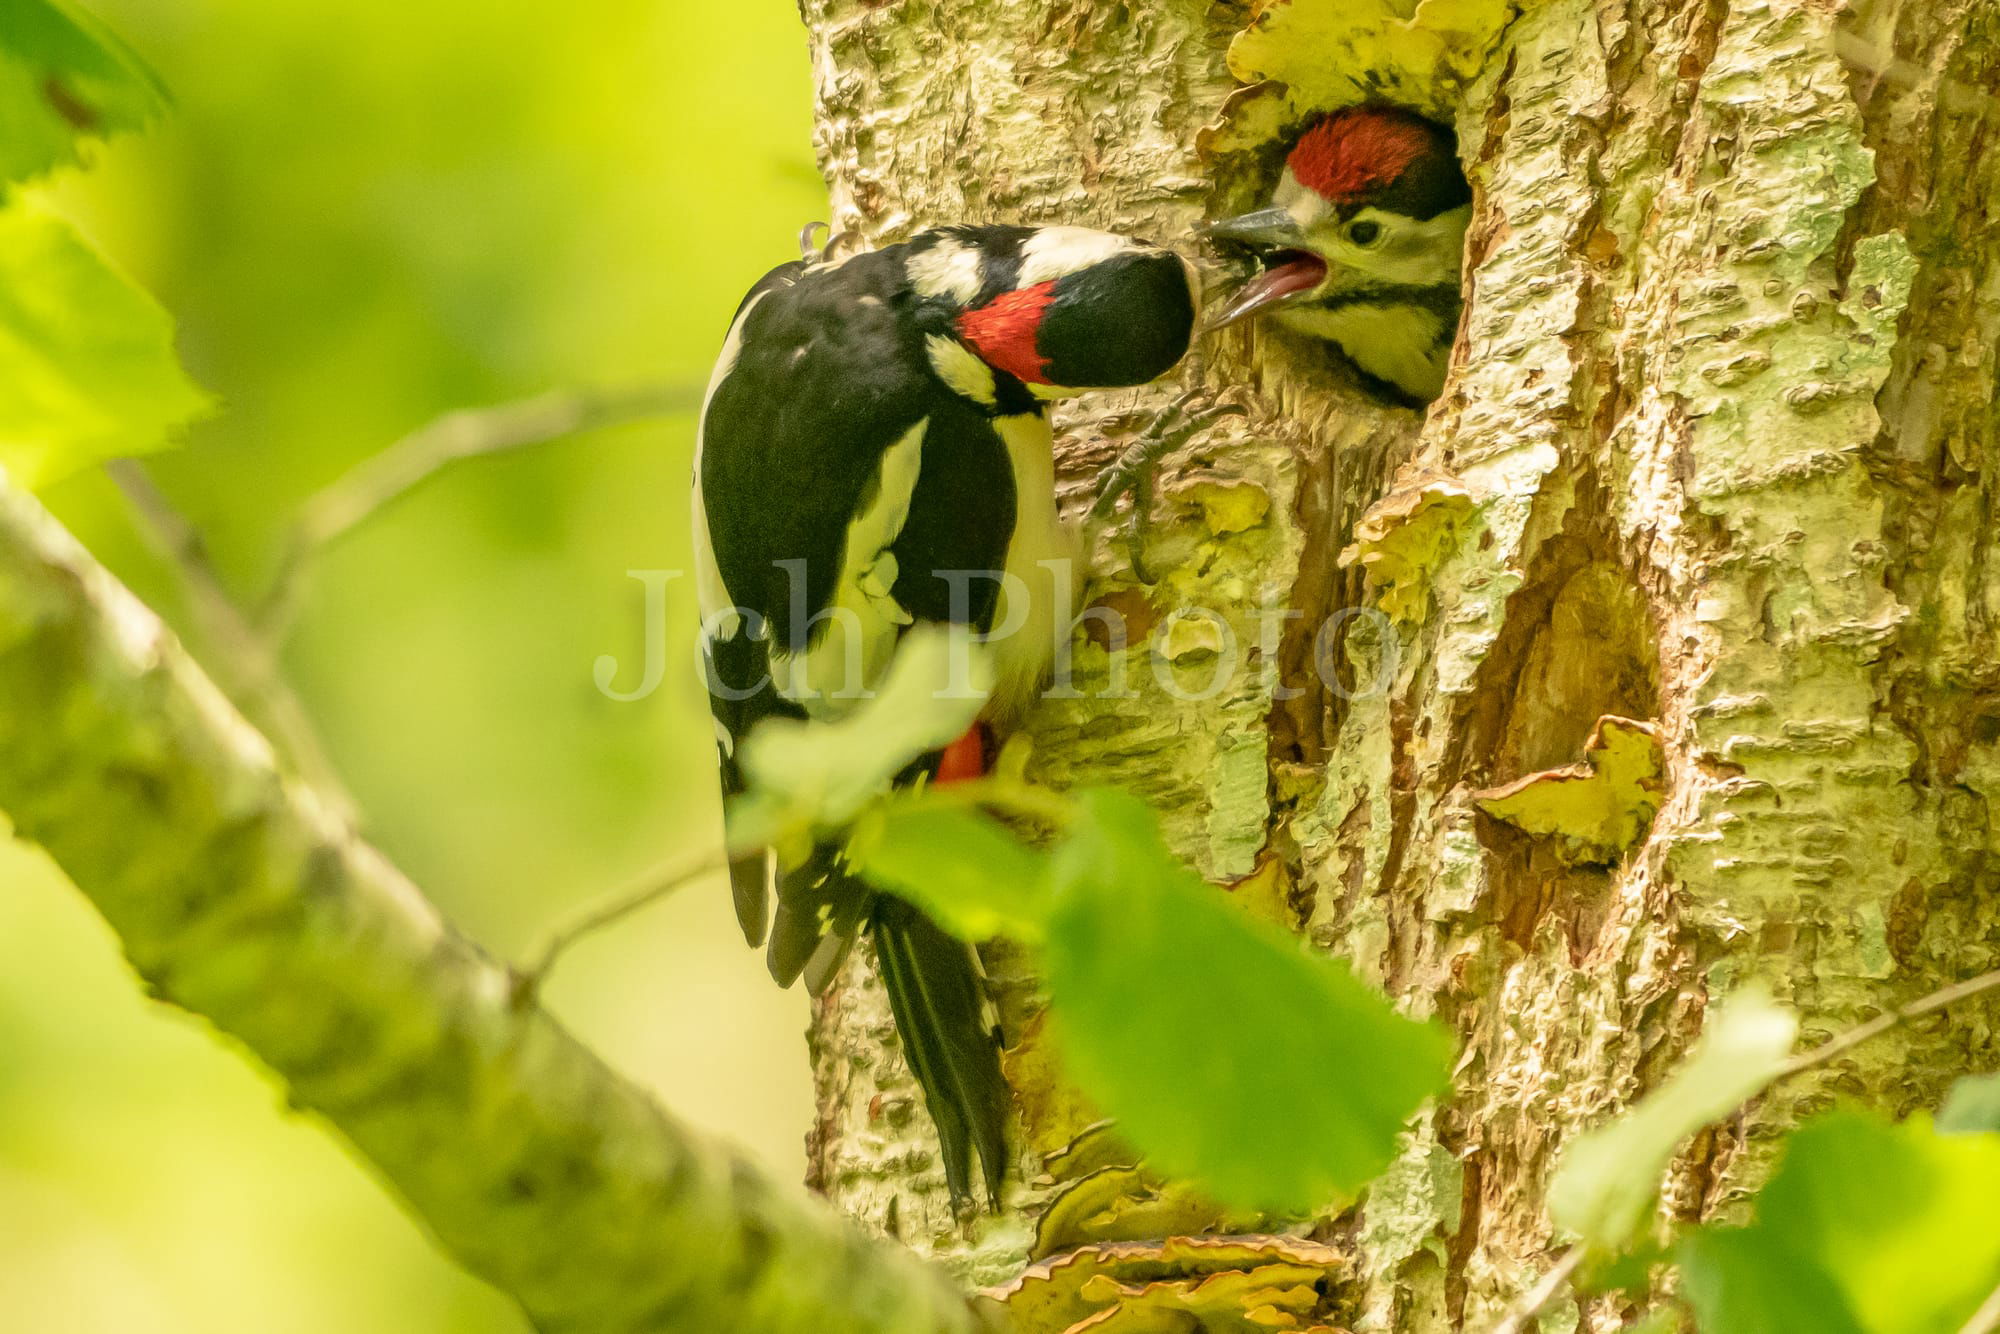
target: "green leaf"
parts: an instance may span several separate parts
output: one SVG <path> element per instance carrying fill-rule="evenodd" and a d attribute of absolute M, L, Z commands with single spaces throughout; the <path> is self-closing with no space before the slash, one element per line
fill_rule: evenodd
<path fill-rule="evenodd" d="M 963 631 L 921 625 L 903 636 L 881 687 L 841 717 L 805 721 L 775 717 L 761 724 L 743 741 L 738 758 L 749 788 L 730 808 L 731 846 L 744 850 L 792 841 L 819 831 L 844 828 L 914 760 L 955 740 L 969 728 L 983 708 L 992 683 L 990 653 Z"/>
<path fill-rule="evenodd" d="M 0 4 L 0 128 L 0 186 L 11 185 L 78 161 L 78 140 L 142 128 L 163 110 L 167 101 L 160 83 L 142 61 L 102 25 L 62 0 L 7 0 Z"/>
<path fill-rule="evenodd" d="M 1894 1126 L 1869 1113 L 1839 1109 L 1809 1122 L 1791 1137 L 1777 1173 L 1755 1202 L 1755 1221 L 1746 1228 L 1704 1228 L 1683 1245 L 1682 1260 L 1686 1289 L 1702 1330 L 1741 1334 L 1806 1330 L 1836 1334 L 1955 1334 L 2000 1281 L 2000 1137 L 1938 1134 L 1925 1116 Z"/>
<path fill-rule="evenodd" d="M 34 489 L 101 460 L 159 449 L 171 431 L 207 408 L 208 399 L 185 375 L 174 353 L 172 320 L 150 296 L 113 269 L 67 222 L 31 200 L 0 209 L 0 465 L 14 483 Z"/>
<path fill-rule="evenodd" d="M 1447 1087 L 1452 1043 L 1441 1028 L 1404 1017 L 1341 964 L 1311 955 L 1294 936 L 1252 918 L 1177 860 L 1163 843 L 1155 814 L 1129 794 L 1097 789 L 1078 794 L 1080 816 L 1053 857 L 1054 908 L 1047 948 L 1048 983 L 1061 1052 L 1075 1080 L 1158 1169 L 1196 1181 L 1225 1206 L 1303 1212 L 1355 1191 L 1388 1165 L 1402 1126 L 1424 1101 Z"/>
<path fill-rule="evenodd" d="M 872 882 L 916 904 L 935 922 L 961 939 L 975 942 L 1003 935 L 1025 944 L 1041 944 L 1049 911 L 1047 855 L 1022 843 L 991 817 L 925 793 L 886 801 L 863 816 L 847 846 L 847 861 Z"/>
<path fill-rule="evenodd" d="M 2000 1072 L 1964 1077 L 1955 1082 L 1937 1118 L 1936 1127 L 1941 1134 L 1971 1134 L 2000 1132 Z"/>
<path fill-rule="evenodd" d="M 1705 1334 L 1867 1334 L 1857 1323 L 1837 1287 L 1784 1245 L 1782 1237 L 1746 1230 L 1705 1230 L 1688 1236 L 1679 1247 L 1683 1295 L 1698 1313 L 1697 1328 Z"/>
<path fill-rule="evenodd" d="M 1549 1189 L 1549 1209 L 1553 1220 L 1599 1250 L 1623 1250 L 1639 1232 L 1651 1212 L 1663 1172 L 1676 1147 L 1702 1127 L 1729 1114 L 1768 1083 L 1786 1061 L 1797 1034 L 1797 1018 L 1759 989 L 1744 989 L 1720 1005 L 1691 1053 L 1660 1087 L 1614 1121 L 1573 1141 L 1563 1156 Z"/>
<path fill-rule="evenodd" d="M 1648 1296 L 1654 1285 L 1654 1270 L 1670 1260 L 1669 1248 L 1650 1239 L 1641 1240 L 1629 1250 L 1621 1252 L 1595 1252 L 1588 1254 L 1572 1285 L 1579 1291 L 1591 1294 L 1616 1291 L 1638 1298 Z"/>

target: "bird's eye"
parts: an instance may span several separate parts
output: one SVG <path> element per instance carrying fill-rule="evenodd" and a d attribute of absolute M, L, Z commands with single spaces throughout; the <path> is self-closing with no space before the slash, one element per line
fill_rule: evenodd
<path fill-rule="evenodd" d="M 1350 241 L 1359 246 L 1368 246 L 1376 242 L 1380 237 L 1382 229 L 1380 224 L 1371 220 L 1356 220 L 1348 225 L 1347 234 Z"/>

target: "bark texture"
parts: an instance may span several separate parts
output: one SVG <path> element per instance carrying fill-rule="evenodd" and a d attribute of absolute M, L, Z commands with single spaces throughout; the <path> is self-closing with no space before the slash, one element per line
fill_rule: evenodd
<path fill-rule="evenodd" d="M 1763 977 L 1825 1033 L 2000 961 L 2000 642 L 1995 510 L 2000 277 L 2000 11 L 1977 0 L 1544 0 L 1524 6 L 1396 0 L 1134 5 L 1068 0 L 806 0 L 835 223 L 886 241 L 940 220 L 1063 221 L 1181 240 L 1195 221 L 1254 201 L 1288 122 L 1373 92 L 1454 122 L 1478 198 L 1466 269 L 1468 310 L 1446 394 L 1423 415 L 1372 401 L 1323 347 L 1262 328 L 1222 337 L 1187 375 L 1247 396 L 1257 410 L 1184 450 L 1160 500 L 1149 588 L 1108 548 L 1092 595 L 1127 619 L 1123 642 L 1087 623 L 1076 641 L 1078 698 L 1048 701 L 1031 725 L 1044 780 L 1122 784 L 1159 805 L 1181 853 L 1462 1035 L 1457 1096 L 1413 1127 L 1399 1163 L 1358 1208 L 1311 1225 L 1338 1257 L 1313 1322 L 1359 1330 L 1438 1330 L 1489 1325 L 1553 1248 L 1541 1191 L 1563 1141 L 1641 1094 L 1698 1033 L 1707 1002 L 1745 977 Z M 1074 1245 L 1241 1227 L 1108 1149 L 1041 1049 L 1030 959 L 994 956 L 1023 1118 L 1021 1178 L 1007 1216 L 960 1229 L 865 959 L 820 1007 L 814 1182 L 850 1213 L 991 1281 Z M 1685 1219 L 1724 1213 L 1760 1179 L 1775 1135 L 1838 1092 L 1904 1111 L 1996 1057 L 1988 1009 L 1879 1041 L 1698 1142 L 1670 1171 L 1665 1211 Z M 1078 486 L 1165 387 L 1072 409 L 1062 467 Z M 1610 1299 L 1545 1326 L 1613 1330 L 1629 1310 Z"/>
<path fill-rule="evenodd" d="M 86 555 L 38 505 L 0 480 L 0 801 L 14 834 L 43 846 L 107 919 L 152 995 L 208 1018 L 283 1078 L 291 1105 L 324 1116 L 370 1161 L 452 1257 L 510 1295 L 547 1334 L 641 1334 L 738 1329 L 865 1334 L 971 1334 L 975 1313 L 943 1277 L 763 1181 L 746 1159 L 681 1127 L 514 990 L 512 974 L 450 928 L 409 882 L 277 766 L 268 743 L 237 716 L 156 619 Z"/>

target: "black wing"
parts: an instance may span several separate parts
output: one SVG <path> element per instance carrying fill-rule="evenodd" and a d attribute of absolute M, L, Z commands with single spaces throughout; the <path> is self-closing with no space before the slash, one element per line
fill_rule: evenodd
<path fill-rule="evenodd" d="M 829 625 L 813 619 L 835 601 L 849 558 L 850 524 L 881 497 L 889 451 L 919 431 L 916 476 L 898 483 L 909 498 L 899 526 L 883 536 L 894 559 L 893 620 L 871 621 L 865 633 L 895 636 L 908 622 L 964 619 L 981 629 L 990 626 L 999 587 L 994 578 L 953 578 L 956 571 L 996 571 L 1003 565 L 1014 522 L 1013 478 L 1004 443 L 981 408 L 947 390 L 931 372 L 898 246 L 829 266 L 790 264 L 765 277 L 741 306 L 704 409 L 697 460 L 699 557 L 715 577 L 703 580 L 704 647 L 726 796 L 743 790 L 733 748 L 765 717 L 804 715 L 805 710 L 768 684 L 774 656 L 809 647 Z M 782 876 L 779 937 L 772 940 L 772 971 L 788 982 L 821 950 L 829 974 L 839 955 L 825 952 L 826 935 L 851 936 L 865 911 L 823 856 Z M 747 937 L 761 943 L 768 917 L 765 870 L 760 859 L 735 868 L 736 907 Z"/>
<path fill-rule="evenodd" d="M 1004 442 L 983 410 L 946 389 L 931 371 L 913 296 L 905 289 L 900 247 L 829 266 L 786 266 L 766 278 L 741 308 L 704 410 L 697 466 L 697 541 L 704 547 L 704 649 L 727 796 L 743 789 L 734 749 L 758 722 L 775 715 L 805 716 L 807 709 L 772 686 L 771 667 L 806 653 L 805 681 L 812 681 L 810 650 L 828 623 L 813 618 L 833 604 L 858 611 L 863 634 L 888 651 L 908 623 L 959 619 L 989 629 L 999 593 L 997 579 L 958 572 L 997 572 L 1003 567 L 1015 520 L 1014 478 Z M 847 872 L 836 846 L 827 845 L 780 869 L 762 854 L 731 867 L 738 917 L 753 945 L 769 934 L 769 968 L 782 984 L 803 974 L 816 991 L 832 978 L 862 925 L 872 922 L 883 979 L 905 1050 L 939 1131 L 945 1174 L 954 1199 L 970 1196 L 974 1155 L 995 1200 L 1004 1165 L 1007 1094 L 973 953 L 896 899 L 877 899 Z M 906 783 L 936 767 L 928 756 L 905 771 Z M 774 869 L 778 902 L 773 920 L 767 900 Z M 879 576 L 864 596 L 857 570 Z"/>
<path fill-rule="evenodd" d="M 888 252 L 875 252 L 834 267 L 786 267 L 765 280 L 740 313 L 704 411 L 697 472 L 715 561 L 733 603 L 765 618 L 780 645 L 795 643 L 790 575 L 778 562 L 804 561 L 804 606 L 814 612 L 831 602 L 847 531 L 887 449 L 922 420 L 935 387 L 902 312 L 901 267 Z"/>

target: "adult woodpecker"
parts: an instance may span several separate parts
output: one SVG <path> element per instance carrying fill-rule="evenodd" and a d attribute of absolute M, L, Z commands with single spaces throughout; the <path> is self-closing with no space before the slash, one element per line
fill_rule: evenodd
<path fill-rule="evenodd" d="M 1170 251 L 1113 234 L 1068 227 L 946 226 L 883 249 L 836 259 L 817 255 L 773 269 L 745 298 L 729 331 L 701 412 L 692 516 L 705 657 L 725 795 L 742 790 L 735 747 L 765 717 L 833 720 L 883 676 L 905 630 L 918 623 L 962 624 L 987 634 L 996 682 L 981 724 L 945 752 L 918 760 L 898 781 L 950 781 L 983 771 L 986 723 L 1003 728 L 1033 697 L 1069 627 L 1058 624 L 1074 541 L 1057 516 L 1047 400 L 1086 388 L 1142 385 L 1166 373 L 1189 347 L 1200 297 L 1193 267 Z M 989 1197 L 996 1200 L 1004 1165 L 1007 1094 L 975 955 L 903 901 L 876 895 L 845 871 L 838 846 L 827 843 L 789 865 L 765 853 L 731 867 L 738 918 L 752 946 L 768 941 L 768 967 L 780 983 L 824 987 L 862 927 L 870 929 L 897 1028 L 937 1129 L 953 1199 L 968 1202 L 976 1153 Z"/>
<path fill-rule="evenodd" d="M 1440 394 L 1460 312 L 1460 269 L 1472 198 L 1449 130 L 1402 108 L 1369 104 L 1337 111 L 1316 121 L 1294 142 L 1269 207 L 1209 225 L 1202 230 L 1210 239 L 1249 246 L 1262 261 L 1262 272 L 1243 287 L 1212 323 L 1215 328 L 1267 309 L 1284 325 L 1335 343 L 1358 368 L 1413 400 L 1428 401 Z"/>

